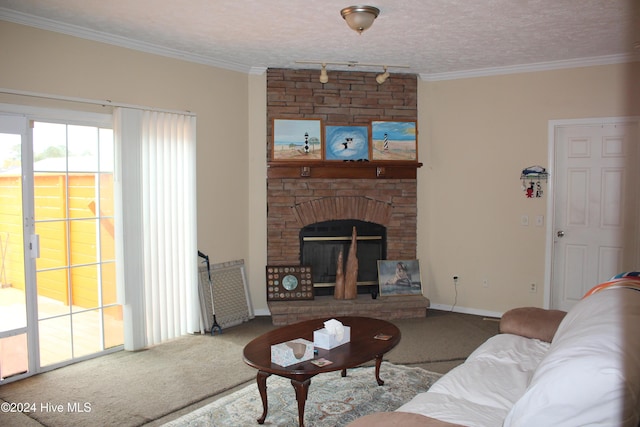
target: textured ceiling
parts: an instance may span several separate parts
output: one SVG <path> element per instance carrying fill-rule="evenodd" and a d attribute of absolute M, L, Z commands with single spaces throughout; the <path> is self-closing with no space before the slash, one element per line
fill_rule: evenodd
<path fill-rule="evenodd" d="M 320 68 L 316 66 L 295 64 L 301 60 L 409 65 L 408 69 L 390 69 L 390 71 L 420 74 L 422 78 L 489 74 L 508 71 L 637 60 L 640 54 L 640 0 L 372 0 L 365 3 L 379 8 L 382 12 L 371 28 L 360 35 L 348 28 L 340 13 L 341 9 L 352 4 L 347 0 L 65 0 L 0 0 L 0 19 L 16 22 L 115 44 L 245 72 L 267 68 Z"/>

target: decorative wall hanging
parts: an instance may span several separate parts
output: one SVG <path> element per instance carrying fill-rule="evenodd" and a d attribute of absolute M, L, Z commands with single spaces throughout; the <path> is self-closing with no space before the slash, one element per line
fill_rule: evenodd
<path fill-rule="evenodd" d="M 271 301 L 310 300 L 314 299 L 314 293 L 311 266 L 266 266 L 267 300 Z"/>
<path fill-rule="evenodd" d="M 356 161 L 368 161 L 369 157 L 369 149 L 368 126 L 325 126 L 325 133 L 326 138 L 325 157 L 326 160 Z"/>
<path fill-rule="evenodd" d="M 281 119 L 273 119 L 273 135 L 272 156 L 273 160 L 290 160 L 294 161 L 309 160 L 322 160 L 322 121 L 318 119 L 301 119 L 297 120 Z"/>
<path fill-rule="evenodd" d="M 386 160 L 417 161 L 417 130 L 415 121 L 371 121 L 372 147 L 372 160 Z"/>
<path fill-rule="evenodd" d="M 543 191 L 541 181 L 548 181 L 548 174 L 545 168 L 540 166 L 531 166 L 522 170 L 520 179 L 522 180 L 522 190 L 525 192 L 526 198 L 539 198 L 543 196 Z"/>

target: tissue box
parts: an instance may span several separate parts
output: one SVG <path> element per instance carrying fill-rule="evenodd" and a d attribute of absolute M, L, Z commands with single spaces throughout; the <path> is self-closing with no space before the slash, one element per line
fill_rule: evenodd
<path fill-rule="evenodd" d="M 331 349 L 350 342 L 350 327 L 344 325 L 344 330 L 343 339 L 340 341 L 337 340 L 335 335 L 329 334 L 325 327 L 324 328 L 314 331 L 314 345 L 320 348 L 329 350 Z"/>
<path fill-rule="evenodd" d="M 279 365 L 285 367 L 312 359 L 314 356 L 314 346 L 312 342 L 301 338 L 271 346 L 271 362 Z M 300 354 L 300 358 L 296 357 L 294 350 Z"/>

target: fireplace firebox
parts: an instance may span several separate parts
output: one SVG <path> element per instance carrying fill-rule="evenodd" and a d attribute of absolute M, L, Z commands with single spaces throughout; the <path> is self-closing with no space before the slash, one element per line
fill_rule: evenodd
<path fill-rule="evenodd" d="M 310 224 L 300 230 L 300 264 L 312 266 L 314 289 L 315 296 L 333 295 L 335 285 L 338 254 L 342 250 L 345 269 L 351 243 L 353 226 L 356 228 L 357 240 L 358 275 L 357 280 L 359 294 L 375 293 L 378 289 L 378 280 L 377 261 L 386 259 L 386 227 L 379 224 L 358 220 L 334 220 Z"/>

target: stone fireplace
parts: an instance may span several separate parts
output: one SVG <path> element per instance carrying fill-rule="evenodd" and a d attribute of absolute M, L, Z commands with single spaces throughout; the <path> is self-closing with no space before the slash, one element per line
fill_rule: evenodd
<path fill-rule="evenodd" d="M 402 121 L 417 121 L 417 77 L 409 74 L 394 74 L 382 86 L 375 81 L 375 72 L 332 71 L 329 83 L 319 83 L 317 70 L 268 69 L 267 74 L 267 136 L 268 140 L 267 201 L 267 265 L 295 265 L 308 262 L 301 236 L 310 230 L 340 221 L 346 224 L 373 224 L 384 239 L 376 250 L 362 242 L 363 249 L 378 253 L 362 255 L 394 260 L 416 259 L 417 237 L 417 168 L 422 165 L 417 162 L 382 162 L 378 161 L 356 162 L 322 161 L 304 162 L 276 161 L 272 159 L 273 119 L 320 119 L 323 125 L 367 125 L 373 120 Z M 314 301 L 276 301 L 269 304 L 274 324 L 283 324 L 308 318 L 330 315 L 367 315 L 384 318 L 425 317 L 428 300 L 421 296 L 371 298 L 370 293 L 377 285 L 377 260 L 366 260 L 362 267 L 368 271 L 361 279 L 362 293 L 353 301 L 334 301 L 331 295 L 317 296 Z M 324 259 L 318 269 L 314 282 L 331 285 L 335 279 L 329 266 L 337 260 Z M 333 257 L 338 244 L 334 241 L 324 253 L 327 257 Z M 369 274 L 375 270 L 375 278 Z"/>
<path fill-rule="evenodd" d="M 416 259 L 416 180 L 386 180 L 382 181 L 363 179 L 352 180 L 348 179 L 279 179 L 269 181 L 267 194 L 268 210 L 267 224 L 268 230 L 267 243 L 268 265 L 289 264 L 299 264 L 303 258 L 301 254 L 300 234 L 304 228 L 320 223 L 341 220 L 349 224 L 355 224 L 354 220 L 377 225 L 378 230 L 384 229 L 385 238 L 384 247 L 380 248 L 381 259 Z M 372 277 L 368 276 L 361 282 L 372 281 Z M 324 261 L 335 264 L 336 259 Z"/>

